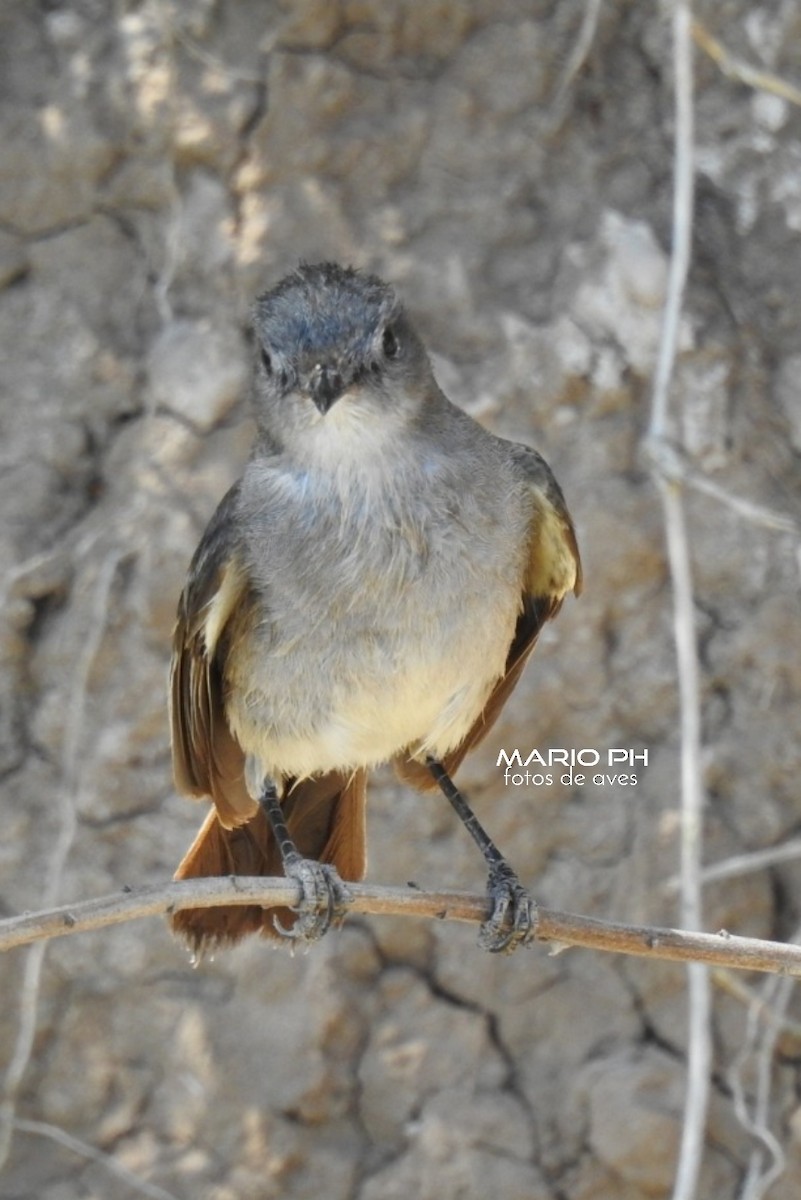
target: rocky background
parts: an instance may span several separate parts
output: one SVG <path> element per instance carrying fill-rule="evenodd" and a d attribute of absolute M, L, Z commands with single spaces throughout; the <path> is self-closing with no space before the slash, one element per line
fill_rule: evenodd
<path fill-rule="evenodd" d="M 642 451 L 671 237 L 673 99 L 668 12 L 652 4 L 604 3 L 581 60 L 583 5 L 532 0 L 235 0 L 4 0 L 0 12 L 0 241 L 2 653 L 0 911 L 3 915 L 169 879 L 203 813 L 172 791 L 164 690 L 172 620 L 188 560 L 207 518 L 249 451 L 249 301 L 299 261 L 330 257 L 370 268 L 396 283 L 426 336 L 444 390 L 499 433 L 535 442 L 553 464 L 575 515 L 586 564 L 586 593 L 549 630 L 501 723 L 459 775 L 482 817 L 543 902 L 604 918 L 676 922 L 678 710 L 671 595 L 658 498 Z M 638 1200 L 669 1195 L 677 1157 L 685 1073 L 686 976 L 682 968 L 574 950 L 553 958 L 542 945 L 509 959 L 481 955 L 471 926 L 354 918 L 311 953 L 294 958 L 254 941 L 195 969 L 159 919 L 126 925 L 6 956 L 0 978 L 0 1055 L 19 1078 L 13 1139 L 0 1190 L 10 1200 L 348 1198 Z M 673 433 L 695 471 L 724 491 L 723 499 L 687 491 L 702 669 L 708 863 L 784 842 L 801 822 L 799 540 L 732 507 L 739 500 L 801 519 L 801 113 L 791 93 L 743 86 L 697 53 L 697 192 L 694 254 L 673 397 Z M 747 1194 L 787 1200 L 801 1189 L 800 1027 L 749 1018 L 748 997 L 764 996 L 764 979 L 716 975 L 713 1097 L 700 1195 L 734 1200 L 749 1170 L 774 1170 L 775 1183 Z M 413 796 L 382 774 L 371 791 L 371 880 L 481 889 L 482 865 L 444 802 Z M 696 15 L 733 57 L 801 86 L 801 13 L 796 0 L 707 0 Z M 707 886 L 706 928 L 788 939 L 801 921 L 801 875 L 792 861 Z M 499 747 L 647 748 L 636 785 L 504 787 Z M 749 1131 L 747 1113 L 757 1097 L 773 1150 Z"/>

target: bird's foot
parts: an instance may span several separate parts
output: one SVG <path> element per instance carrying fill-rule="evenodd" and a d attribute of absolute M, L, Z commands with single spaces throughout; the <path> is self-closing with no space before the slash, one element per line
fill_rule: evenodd
<path fill-rule="evenodd" d="M 319 940 L 332 926 L 341 923 L 346 913 L 351 894 L 333 866 L 296 855 L 285 862 L 284 869 L 287 877 L 298 882 L 301 888 L 301 901 L 291 909 L 298 915 L 291 928 L 287 929 L 274 919 L 275 927 L 280 934 L 300 944 L 309 945 Z"/>
<path fill-rule="evenodd" d="M 520 946 L 532 940 L 537 926 L 537 906 L 530 894 L 520 883 L 516 874 L 506 861 L 502 861 L 490 869 L 487 888 L 491 907 L 490 917 L 481 925 L 478 942 L 481 948 L 493 953 L 512 953 Z"/>

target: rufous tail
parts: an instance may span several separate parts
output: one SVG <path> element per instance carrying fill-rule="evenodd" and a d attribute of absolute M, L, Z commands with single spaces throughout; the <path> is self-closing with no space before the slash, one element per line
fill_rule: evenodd
<path fill-rule="evenodd" d="M 366 772 L 358 771 L 346 777 L 338 772 L 286 786 L 282 803 L 291 837 L 301 855 L 334 865 L 343 880 L 360 881 L 366 872 L 366 841 L 365 814 Z M 282 861 L 268 822 L 261 807 L 250 821 L 234 829 L 224 828 L 213 806 L 174 875 L 175 880 L 222 876 L 282 876 Z M 292 927 L 296 915 L 288 908 L 265 908 L 253 905 L 183 909 L 170 917 L 171 928 L 198 954 L 222 945 L 233 945 L 252 932 L 280 941 L 276 920 L 285 930 Z"/>

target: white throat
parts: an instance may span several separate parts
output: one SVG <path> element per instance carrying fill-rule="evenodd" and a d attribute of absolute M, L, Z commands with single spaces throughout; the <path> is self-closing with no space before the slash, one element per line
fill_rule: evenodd
<path fill-rule="evenodd" d="M 374 399 L 365 397 L 359 388 L 344 393 L 325 415 L 321 414 L 303 430 L 293 447 L 294 456 L 310 469 L 318 469 L 333 476 L 343 473 L 369 476 L 378 472 L 383 474 L 396 454 L 398 442 L 408 418 L 402 404 L 380 409 Z"/>

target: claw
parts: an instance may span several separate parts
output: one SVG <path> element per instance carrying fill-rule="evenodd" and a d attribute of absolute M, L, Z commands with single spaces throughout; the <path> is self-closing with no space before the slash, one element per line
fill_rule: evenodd
<path fill-rule="evenodd" d="M 488 881 L 488 894 L 492 909 L 489 917 L 481 926 L 478 943 L 481 948 L 493 953 L 512 953 L 520 946 L 532 941 L 537 923 L 537 910 L 535 901 L 521 884 L 515 872 L 504 862 L 491 869 Z"/>
<path fill-rule="evenodd" d="M 292 911 L 299 915 L 291 928 L 287 929 L 274 917 L 273 922 L 278 933 L 282 936 L 301 943 L 310 944 L 320 939 L 331 927 L 343 921 L 351 895 L 333 866 L 298 856 L 296 860 L 285 863 L 285 875 L 300 884 L 302 893 L 300 901 Z"/>

